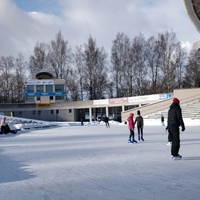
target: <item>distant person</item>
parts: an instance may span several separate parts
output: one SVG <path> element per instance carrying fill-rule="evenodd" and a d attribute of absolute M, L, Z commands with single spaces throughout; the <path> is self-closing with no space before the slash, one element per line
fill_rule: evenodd
<path fill-rule="evenodd" d="M 1 122 L 0 126 L 1 124 L 1 130 L 0 134 L 6 134 L 7 133 L 6 130 L 6 117 L 4 117 L 6 116 L 2 117 L 0 124 Z"/>
<path fill-rule="evenodd" d="M 137 111 L 137 116 L 135 120 L 135 125 L 137 123 L 138 136 L 138 140 L 140 141 L 140 137 L 142 141 L 144 141 L 143 134 L 143 125 L 144 125 L 143 121 L 143 117 L 141 115 L 140 110 Z"/>
<path fill-rule="evenodd" d="M 85 125 L 84 124 L 83 122 L 83 118 L 81 116 L 81 126 Z"/>
<path fill-rule="evenodd" d="M 165 126 L 164 121 L 164 117 L 165 116 L 161 115 L 161 122 L 162 126 Z"/>
<path fill-rule="evenodd" d="M 106 115 L 104 119 L 104 120 L 106 127 L 110 128 L 109 121 L 109 119 Z"/>
<path fill-rule="evenodd" d="M 179 155 L 180 143 L 180 132 L 179 128 L 181 125 L 182 129 L 180 130 L 185 131 L 185 127 L 182 116 L 182 111 L 179 104 L 181 104 L 180 103 L 179 99 L 175 98 L 174 97 L 173 102 L 170 106 L 170 108 L 168 112 L 168 130 L 172 137 L 172 141 L 171 152 L 172 158 L 175 160 L 183 158 L 181 157 L 183 156 Z"/>
<path fill-rule="evenodd" d="M 134 115 L 133 113 L 130 113 L 129 117 L 127 118 L 128 128 L 130 132 L 128 143 L 137 143 L 137 142 L 134 138 L 134 128 L 135 124 L 133 119 Z M 132 141 L 131 139 L 132 137 Z"/>

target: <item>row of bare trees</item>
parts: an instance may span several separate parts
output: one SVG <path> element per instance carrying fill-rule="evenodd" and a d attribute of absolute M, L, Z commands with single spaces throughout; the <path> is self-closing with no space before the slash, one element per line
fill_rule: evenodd
<path fill-rule="evenodd" d="M 182 48 L 180 42 L 177 38 L 175 33 L 168 31 L 146 39 L 142 33 L 132 39 L 123 33 L 118 33 L 112 44 L 111 52 L 108 53 L 103 47 L 98 47 L 94 38 L 89 36 L 87 43 L 76 47 L 75 52 L 73 52 L 67 40 L 66 41 L 60 31 L 50 43 L 37 43 L 34 49 L 34 52 L 27 63 L 21 54 L 17 58 L 11 57 L 0 57 L 0 77 L 1 85 L 0 102 L 23 102 L 24 84 L 31 72 L 47 69 L 53 71 L 58 79 L 64 79 L 66 82 L 66 100 L 89 100 L 118 97 L 124 97 L 151 94 L 172 92 L 176 88 L 188 88 L 200 86 L 200 69 L 196 59 L 197 55 L 197 51 L 192 50 L 189 52 Z"/>

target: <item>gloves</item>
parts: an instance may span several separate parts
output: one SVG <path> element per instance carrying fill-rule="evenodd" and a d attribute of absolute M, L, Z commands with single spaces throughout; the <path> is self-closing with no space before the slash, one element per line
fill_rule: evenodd
<path fill-rule="evenodd" d="M 185 131 L 185 127 L 182 127 L 181 131 Z"/>

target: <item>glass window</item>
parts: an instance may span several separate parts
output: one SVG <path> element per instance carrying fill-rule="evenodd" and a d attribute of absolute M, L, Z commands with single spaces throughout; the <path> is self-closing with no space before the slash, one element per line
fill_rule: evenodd
<path fill-rule="evenodd" d="M 44 92 L 44 86 L 42 85 L 36 85 L 36 92 Z"/>
<path fill-rule="evenodd" d="M 35 101 L 34 97 L 26 97 L 26 102 L 34 102 Z"/>
<path fill-rule="evenodd" d="M 27 89 L 26 87 L 27 93 L 31 93 L 34 92 L 34 85 L 27 85 Z"/>
<path fill-rule="evenodd" d="M 55 96 L 55 99 L 58 100 L 64 100 L 64 97 L 62 96 Z"/>
<path fill-rule="evenodd" d="M 64 92 L 64 85 L 55 85 L 55 92 Z"/>
<path fill-rule="evenodd" d="M 53 92 L 53 85 L 46 85 L 46 92 Z"/>
<path fill-rule="evenodd" d="M 50 99 L 51 101 L 54 100 L 53 96 L 50 96 Z"/>
<path fill-rule="evenodd" d="M 41 100 L 40 96 L 37 96 L 37 101 L 40 101 Z"/>

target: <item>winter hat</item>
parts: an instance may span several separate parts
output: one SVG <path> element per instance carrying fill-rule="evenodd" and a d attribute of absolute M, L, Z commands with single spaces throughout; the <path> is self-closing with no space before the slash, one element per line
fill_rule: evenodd
<path fill-rule="evenodd" d="M 138 110 L 137 113 L 137 115 L 140 115 L 140 110 Z"/>
<path fill-rule="evenodd" d="M 135 115 L 132 113 L 130 113 L 129 117 L 133 117 Z"/>
<path fill-rule="evenodd" d="M 179 104 L 180 102 L 178 98 L 173 98 L 173 102 Z"/>

